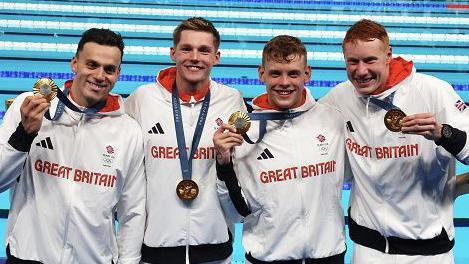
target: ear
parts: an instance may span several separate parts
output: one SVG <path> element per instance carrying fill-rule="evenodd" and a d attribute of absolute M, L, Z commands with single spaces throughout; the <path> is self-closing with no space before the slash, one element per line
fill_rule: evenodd
<path fill-rule="evenodd" d="M 259 65 L 261 66 L 258 66 L 258 71 L 259 79 L 263 82 L 265 83 L 264 80 L 265 69 L 263 65 Z"/>
<path fill-rule="evenodd" d="M 389 45 L 386 50 L 386 62 L 389 64 L 391 62 L 392 58 L 392 47 Z"/>
<path fill-rule="evenodd" d="M 71 61 L 70 63 L 72 72 L 75 74 L 77 73 L 77 64 L 78 62 L 76 56 L 74 56 Z"/>
<path fill-rule="evenodd" d="M 217 49 L 215 56 L 215 61 L 213 65 L 218 65 L 220 61 L 221 55 L 220 51 L 218 50 Z"/>
<path fill-rule="evenodd" d="M 176 53 L 175 47 L 171 47 L 170 50 L 170 57 L 173 62 L 177 61 L 176 60 L 175 55 L 175 51 Z"/>
<path fill-rule="evenodd" d="M 306 83 L 306 82 L 310 81 L 312 73 L 312 70 L 310 66 L 308 65 L 306 65 L 305 68 L 305 78 L 304 82 Z"/>

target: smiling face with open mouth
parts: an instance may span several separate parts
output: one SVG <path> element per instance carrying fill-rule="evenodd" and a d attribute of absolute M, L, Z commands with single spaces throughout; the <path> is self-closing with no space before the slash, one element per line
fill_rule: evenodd
<path fill-rule="evenodd" d="M 389 45 L 385 45 L 381 40 L 374 39 L 370 41 L 364 41 L 358 40 L 355 42 L 349 42 L 345 44 L 343 49 L 348 79 L 349 79 L 360 94 L 379 94 L 380 92 L 385 90 L 385 86 L 389 73 L 389 67 L 392 57 L 391 47 Z"/>
<path fill-rule="evenodd" d="M 85 107 L 90 107 L 101 101 L 105 100 L 117 80 L 120 72 L 121 56 L 121 52 L 118 47 L 102 45 L 92 42 L 88 42 L 83 45 L 83 50 L 78 53 L 71 61 L 71 66 L 72 70 L 75 74 L 71 88 L 72 94 L 72 99 L 79 105 Z"/>
<path fill-rule="evenodd" d="M 171 59 L 175 62 L 177 70 L 176 79 L 176 85 L 188 93 L 192 93 L 208 85 L 209 85 L 211 68 L 219 63 L 220 54 L 215 45 L 215 38 L 212 34 L 208 32 L 189 30 L 182 30 L 179 42 L 176 46 L 171 48 Z"/>
<path fill-rule="evenodd" d="M 303 56 L 296 55 L 292 55 L 287 59 L 289 60 L 280 62 L 273 60 L 267 60 L 263 66 L 259 66 L 258 73 L 259 71 L 259 78 L 265 83 L 268 96 L 269 104 L 273 107 L 280 110 L 285 110 L 295 108 L 301 105 L 305 83 L 308 82 L 311 76 L 311 68 L 307 65 Z"/>

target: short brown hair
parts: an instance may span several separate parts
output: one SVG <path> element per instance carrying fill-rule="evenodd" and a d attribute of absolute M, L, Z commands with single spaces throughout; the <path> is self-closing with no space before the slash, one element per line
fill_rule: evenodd
<path fill-rule="evenodd" d="M 347 30 L 346 35 L 342 43 L 342 47 L 343 49 L 346 43 L 350 43 L 354 44 L 358 41 L 372 41 L 375 39 L 382 41 L 385 45 L 385 47 L 389 45 L 389 37 L 387 32 L 384 26 L 374 21 L 366 19 L 362 19 L 354 24 Z"/>
<path fill-rule="evenodd" d="M 300 39 L 292 36 L 286 35 L 279 35 L 268 41 L 263 50 L 262 59 L 262 65 L 265 66 L 265 64 L 268 60 L 272 60 L 276 62 L 290 62 L 298 56 L 299 57 L 303 56 L 305 64 L 307 60 L 307 53 L 306 49 L 304 45 Z M 291 55 L 295 55 L 292 59 Z"/>
<path fill-rule="evenodd" d="M 212 22 L 201 17 L 192 17 L 181 22 L 175 29 L 173 33 L 173 43 L 175 48 L 180 40 L 182 31 L 186 30 L 190 30 L 211 33 L 214 37 L 214 47 L 218 50 L 220 43 L 220 37 L 219 33 L 212 23 Z"/>

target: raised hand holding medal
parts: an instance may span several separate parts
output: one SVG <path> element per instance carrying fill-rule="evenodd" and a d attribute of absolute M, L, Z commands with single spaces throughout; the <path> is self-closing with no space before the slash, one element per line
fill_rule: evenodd
<path fill-rule="evenodd" d="M 217 162 L 222 165 L 229 163 L 233 147 L 241 145 L 243 140 L 250 144 L 253 144 L 261 142 L 266 132 L 266 128 L 267 120 L 281 120 L 292 119 L 297 117 L 304 113 L 303 111 L 295 112 L 278 112 L 256 113 L 245 113 L 238 111 L 231 114 L 228 120 L 228 124 L 224 124 L 222 120 L 219 117 L 216 121 L 219 127 L 215 133 L 213 138 L 214 146 L 217 152 Z M 251 120 L 259 120 L 259 139 L 254 143 L 246 134 L 251 126 Z"/>
<path fill-rule="evenodd" d="M 44 77 L 37 80 L 33 86 L 33 91 L 34 95 L 38 95 L 38 94 L 42 95 L 49 104 L 50 106 L 50 102 L 58 95 L 59 89 L 57 85 L 52 79 Z M 47 119 L 51 120 L 48 108 L 43 114 Z M 61 114 L 63 109 L 57 108 L 57 109 L 56 113 L 60 113 Z"/>
<path fill-rule="evenodd" d="M 34 84 L 33 88 L 34 96 L 28 96 L 24 98 L 20 105 L 19 109 L 21 117 L 21 125 L 27 134 L 32 135 L 38 133 L 42 125 L 43 118 L 48 111 L 50 105 L 50 101 L 55 95 L 58 88 L 52 80 L 48 79 L 40 79 Z M 9 99 L 11 100 L 5 102 L 7 108 L 13 103 L 13 99 Z"/>
<path fill-rule="evenodd" d="M 229 119 L 228 124 L 224 123 L 219 117 L 216 121 L 217 125 L 219 126 L 213 136 L 213 141 L 216 152 L 216 158 L 218 164 L 223 165 L 229 163 L 231 159 L 231 155 L 234 147 L 239 146 L 244 142 L 243 138 L 240 132 L 246 129 L 245 119 L 236 121 L 240 115 L 247 115 L 239 111 L 232 114 Z M 238 127 L 235 126 L 238 125 Z"/>

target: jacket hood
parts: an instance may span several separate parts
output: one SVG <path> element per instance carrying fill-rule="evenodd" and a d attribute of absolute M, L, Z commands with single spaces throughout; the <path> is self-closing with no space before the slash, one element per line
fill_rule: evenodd
<path fill-rule="evenodd" d="M 390 71 L 386 84 L 386 88 L 390 88 L 393 87 L 398 84 L 405 79 L 412 73 L 414 65 L 412 61 L 407 61 L 401 57 L 397 57 L 397 58 L 392 59 L 390 65 Z"/>
<path fill-rule="evenodd" d="M 409 76 L 410 76 L 414 69 L 412 61 L 407 61 L 401 57 L 397 57 L 392 59 L 389 66 L 389 75 L 386 81 L 385 86 L 383 90 L 379 89 L 372 93 L 372 95 L 376 95 L 381 94 L 392 88 L 401 82 Z"/>

